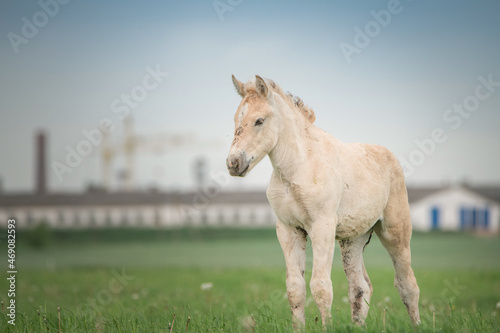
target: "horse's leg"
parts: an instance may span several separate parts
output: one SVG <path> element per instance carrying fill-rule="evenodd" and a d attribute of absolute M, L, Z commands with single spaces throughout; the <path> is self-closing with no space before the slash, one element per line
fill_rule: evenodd
<path fill-rule="evenodd" d="M 410 242 L 412 231 L 412 227 L 408 202 L 406 189 L 403 182 L 391 190 L 388 203 L 384 211 L 384 216 L 382 220 L 376 224 L 374 229 L 382 244 L 386 249 L 392 259 L 395 270 L 395 279 L 394 283 L 407 310 L 410 317 L 414 323 L 419 324 L 420 322 L 418 305 L 419 299 L 419 290 L 414 273 L 411 267 L 411 257 Z"/>
<path fill-rule="evenodd" d="M 288 226 L 278 220 L 276 229 L 279 242 L 282 248 L 284 254 L 286 266 L 286 283 L 287 293 L 293 317 L 293 323 L 295 328 L 305 325 L 305 314 L 304 310 L 306 297 L 306 285 L 304 276 L 305 272 L 306 254 L 306 231 Z"/>
<path fill-rule="evenodd" d="M 311 239 L 313 254 L 313 262 L 312 275 L 310 283 L 310 288 L 315 301 L 321 314 L 323 326 L 331 323 L 331 306 L 333 299 L 333 291 L 331 279 L 331 272 L 335 243 L 335 231 L 336 223 L 332 220 L 327 221 L 323 220 L 316 220 L 308 230 L 308 234 Z"/>
<path fill-rule="evenodd" d="M 349 240 L 340 240 L 339 243 L 342 255 L 342 261 L 345 273 L 349 283 L 349 298 L 351 306 L 351 315 L 354 322 L 363 325 L 369 309 L 370 300 L 373 292 L 372 286 L 365 268 L 362 255 L 364 247 L 367 243 L 371 235 L 371 231 L 355 239 Z"/>

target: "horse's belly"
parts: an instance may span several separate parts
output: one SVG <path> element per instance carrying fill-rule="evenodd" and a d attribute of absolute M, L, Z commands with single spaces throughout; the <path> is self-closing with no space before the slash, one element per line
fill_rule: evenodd
<path fill-rule="evenodd" d="M 350 239 L 355 238 L 366 233 L 374 226 L 377 221 L 383 217 L 383 211 L 386 204 L 382 196 L 381 200 L 368 202 L 368 200 L 364 200 L 362 205 L 359 202 L 354 200 L 344 200 L 339 208 L 338 215 L 336 233 L 336 238 L 341 239 Z"/>
<path fill-rule="evenodd" d="M 381 216 L 364 217 L 364 218 L 348 215 L 344 216 L 339 216 L 336 228 L 336 239 L 350 239 L 355 238 L 364 234 L 368 232 L 373 226 L 381 217 Z"/>
<path fill-rule="evenodd" d="M 345 191 L 338 210 L 336 234 L 336 238 L 341 239 L 352 239 L 364 234 L 370 230 L 375 224 L 379 220 L 383 217 L 383 212 L 387 204 L 389 188 L 380 183 L 374 184 L 369 187 L 365 186 L 362 190 L 352 191 Z"/>

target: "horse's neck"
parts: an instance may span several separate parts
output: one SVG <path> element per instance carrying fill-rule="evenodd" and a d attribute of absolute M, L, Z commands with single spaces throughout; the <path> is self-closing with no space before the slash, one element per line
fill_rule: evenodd
<path fill-rule="evenodd" d="M 274 171 L 283 182 L 293 183 L 308 162 L 308 151 L 309 139 L 306 133 L 306 126 L 314 127 L 313 125 L 305 124 L 307 125 L 301 124 L 302 120 L 298 120 L 293 118 L 294 119 L 288 119 L 279 134 L 279 138 L 277 144 L 269 154 L 270 159 L 273 166 Z"/>

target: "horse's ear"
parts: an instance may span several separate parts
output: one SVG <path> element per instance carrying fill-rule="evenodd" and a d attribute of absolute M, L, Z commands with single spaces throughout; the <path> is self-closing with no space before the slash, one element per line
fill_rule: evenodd
<path fill-rule="evenodd" d="M 243 98 L 245 96 L 245 92 L 243 88 L 243 83 L 237 80 L 233 74 L 232 77 L 233 84 L 238 94 Z"/>
<path fill-rule="evenodd" d="M 266 83 L 263 78 L 258 75 L 255 76 L 256 79 L 255 84 L 257 92 L 263 97 L 269 99 L 270 99 L 270 91 Z"/>

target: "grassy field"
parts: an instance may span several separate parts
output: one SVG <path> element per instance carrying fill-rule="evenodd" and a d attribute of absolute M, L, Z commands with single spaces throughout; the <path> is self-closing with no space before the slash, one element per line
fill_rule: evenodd
<path fill-rule="evenodd" d="M 17 261 L 18 267 L 16 294 L 16 326 L 7 325 L 6 243 L 3 239 L 1 245 L 2 278 L 0 300 L 4 303 L 0 316 L 0 332 L 59 332 L 59 323 L 63 332 L 171 332 L 226 332 L 291 332 L 291 316 L 286 297 L 284 261 L 273 230 L 218 230 L 184 230 L 156 232 L 145 230 L 116 230 L 68 232 L 54 234 L 46 247 L 36 248 L 29 246 L 26 240 L 33 235 L 18 235 Z M 479 238 L 471 235 L 433 233 L 429 234 L 415 234 L 412 243 L 413 265 L 421 290 L 421 327 L 414 329 L 393 285 L 392 263 L 375 236 L 365 252 L 365 263 L 374 287 L 367 327 L 355 327 L 350 322 L 350 310 L 347 301 L 347 281 L 342 271 L 338 248 L 334 262 L 333 275 L 334 300 L 332 308 L 333 324 L 329 332 L 500 332 L 500 310 L 496 308 L 500 299 L 500 238 Z M 322 332 L 321 325 L 315 321 L 318 311 L 308 291 L 306 312 L 308 332 Z M 309 244 L 307 281 L 310 277 L 311 250 Z"/>

